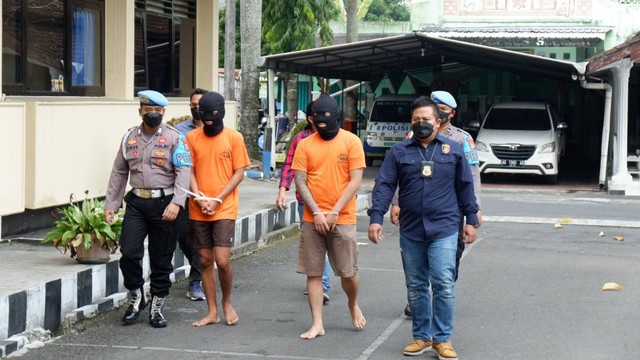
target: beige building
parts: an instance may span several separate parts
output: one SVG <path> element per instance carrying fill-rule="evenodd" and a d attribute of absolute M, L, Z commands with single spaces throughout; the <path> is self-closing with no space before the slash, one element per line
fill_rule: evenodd
<path fill-rule="evenodd" d="M 170 102 L 164 120 L 188 114 L 188 97 L 194 87 L 218 90 L 218 0 L 192 0 L 172 1 L 150 0 L 0 0 L 3 23 L 2 32 L 0 131 L 5 137 L 5 158 L 0 186 L 0 238 L 21 231 L 30 223 L 51 219 L 51 208 L 68 203 L 70 194 L 80 195 L 87 189 L 92 196 L 103 196 L 120 139 L 127 129 L 140 123 L 136 92 L 145 89 L 155 89 L 167 95 Z M 228 103 L 227 119 L 236 119 L 235 103 Z"/>

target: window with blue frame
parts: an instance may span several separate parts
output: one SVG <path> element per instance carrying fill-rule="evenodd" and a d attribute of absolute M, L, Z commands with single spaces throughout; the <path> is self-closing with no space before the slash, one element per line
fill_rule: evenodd
<path fill-rule="evenodd" d="M 11 95 L 104 95 L 104 0 L 2 0 L 3 32 L 2 54 L 3 58 L 3 91 Z"/>

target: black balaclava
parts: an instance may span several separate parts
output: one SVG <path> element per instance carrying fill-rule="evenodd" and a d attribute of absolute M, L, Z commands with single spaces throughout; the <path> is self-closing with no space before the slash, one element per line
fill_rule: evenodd
<path fill-rule="evenodd" d="M 225 113 L 224 109 L 217 112 L 215 115 L 211 113 L 203 113 L 201 117 L 204 124 L 203 128 L 204 132 L 207 136 L 215 136 L 219 134 L 224 129 L 224 125 L 223 120 Z M 210 120 L 213 124 L 207 124 Z"/>
<path fill-rule="evenodd" d="M 336 137 L 340 129 L 339 119 L 340 117 L 335 99 L 326 94 L 322 94 L 318 99 L 313 102 L 312 107 L 312 117 L 317 131 L 319 135 L 323 140 L 328 141 Z M 318 126 L 321 124 L 325 124 L 327 126 Z"/>
<path fill-rule="evenodd" d="M 212 91 L 204 94 L 199 101 L 200 118 L 204 124 L 203 130 L 206 135 L 212 137 L 217 135 L 223 131 L 224 127 L 223 121 L 225 114 L 225 106 L 224 108 L 225 101 L 221 94 Z"/>

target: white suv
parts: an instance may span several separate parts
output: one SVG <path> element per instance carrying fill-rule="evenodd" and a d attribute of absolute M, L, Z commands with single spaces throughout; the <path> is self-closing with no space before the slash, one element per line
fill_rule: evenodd
<path fill-rule="evenodd" d="M 560 121 L 556 111 L 550 104 L 539 102 L 506 102 L 493 105 L 487 114 L 478 133 L 476 144 L 480 165 L 480 174 L 499 173 L 528 174 L 545 175 L 550 183 L 556 183 L 559 170 L 558 166 L 560 158 L 564 153 L 565 147 L 565 135 L 563 130 L 567 128 L 566 123 Z"/>

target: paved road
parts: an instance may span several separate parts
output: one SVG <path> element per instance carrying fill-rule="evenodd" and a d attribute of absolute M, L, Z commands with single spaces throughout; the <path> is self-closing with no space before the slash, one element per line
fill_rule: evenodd
<path fill-rule="evenodd" d="M 548 218 L 547 224 L 488 220 L 480 230 L 480 238 L 465 254 L 457 290 L 456 324 L 453 342 L 462 359 L 484 360 L 489 359 L 570 359 L 591 360 L 639 358 L 640 308 L 640 240 L 638 228 L 628 227 L 582 226 L 567 224 L 557 230 L 553 225 L 558 216 L 564 217 L 631 221 L 638 208 L 638 200 L 605 196 L 588 192 L 577 193 L 540 191 L 521 192 L 490 190 L 485 193 L 485 216 L 489 219 L 510 216 Z M 379 360 L 404 358 L 400 350 L 411 340 L 410 322 L 402 314 L 406 299 L 397 240 L 397 228 L 387 224 L 382 244 L 372 245 L 366 238 L 367 216 L 359 216 L 359 227 L 361 282 L 360 304 L 369 322 L 363 332 L 352 329 L 345 298 L 335 278 L 330 293 L 332 300 L 325 308 L 325 336 L 312 341 L 298 340 L 298 335 L 306 330 L 310 322 L 307 301 L 302 294 L 304 276 L 295 273 L 297 239 L 286 239 L 254 254 L 234 261 L 235 276 L 234 303 L 241 319 L 237 326 L 217 325 L 194 329 L 190 323 L 204 315 L 206 304 L 189 302 L 184 295 L 185 281 L 174 285 L 164 313 L 171 323 L 167 329 L 152 329 L 142 317 L 135 325 L 124 327 L 119 323 L 123 308 L 88 323 L 77 333 L 61 337 L 41 348 L 28 350 L 22 359 L 205 359 L 312 359 Z M 601 286 L 611 280 L 624 286 L 624 291 L 602 292 Z M 437 359 L 432 352 L 418 358 Z M 614 241 L 612 236 L 624 236 L 624 241 Z"/>

